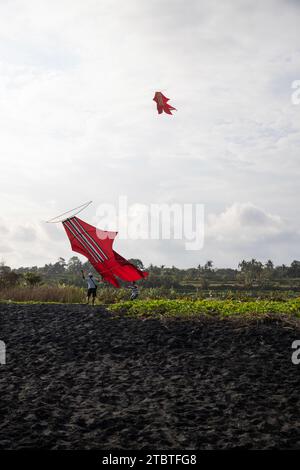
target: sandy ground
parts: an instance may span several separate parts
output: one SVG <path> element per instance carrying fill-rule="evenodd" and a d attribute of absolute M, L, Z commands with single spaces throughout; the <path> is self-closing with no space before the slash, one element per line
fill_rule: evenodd
<path fill-rule="evenodd" d="M 0 449 L 7 449 L 191 449 L 224 449 L 241 448 L 264 449 L 300 449 L 300 366 L 293 365 L 291 343 L 300 337 L 300 326 L 270 319 L 260 323 L 213 319 L 194 321 L 175 320 L 171 321 L 125 319 L 112 317 L 103 308 L 73 305 L 2 305 L 0 307 L 0 339 L 5 341 L 7 346 L 7 364 L 0 367 Z"/>

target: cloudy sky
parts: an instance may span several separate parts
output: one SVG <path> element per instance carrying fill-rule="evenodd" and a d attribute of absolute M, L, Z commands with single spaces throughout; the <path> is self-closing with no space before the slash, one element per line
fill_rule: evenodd
<path fill-rule="evenodd" d="M 90 199 L 95 202 L 81 217 L 96 224 L 99 204 L 117 204 L 119 196 L 127 196 L 129 204 L 172 203 L 205 204 L 205 242 L 200 251 L 186 251 L 184 242 L 179 240 L 116 240 L 115 248 L 125 256 L 141 258 L 144 262 L 189 267 L 212 259 L 217 266 L 235 266 L 243 258 L 273 259 L 277 263 L 288 263 L 300 257 L 299 186 L 300 106 L 292 103 L 292 82 L 300 79 L 300 51 L 299 40 L 300 2 L 289 0 L 229 0 L 225 2 L 209 0 L 7 0 L 0 0 L 0 259 L 12 266 L 42 265 L 72 255 L 62 227 L 43 223 L 47 219 Z M 157 114 L 152 99 L 156 90 L 162 90 L 179 111 L 172 116 Z"/>

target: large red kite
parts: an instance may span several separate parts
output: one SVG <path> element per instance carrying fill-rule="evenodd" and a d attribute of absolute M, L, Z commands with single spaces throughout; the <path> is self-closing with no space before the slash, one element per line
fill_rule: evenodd
<path fill-rule="evenodd" d="M 125 281 L 136 281 L 146 277 L 148 273 L 140 270 L 113 250 L 112 246 L 117 233 L 100 230 L 75 216 L 73 216 L 62 221 L 63 225 L 71 244 L 72 250 L 85 256 L 104 279 L 112 284 L 116 287 L 120 287 L 117 277 Z"/>
<path fill-rule="evenodd" d="M 157 106 L 157 110 L 160 115 L 163 111 L 166 113 L 170 115 L 172 115 L 172 114 L 171 110 L 175 110 L 177 109 L 168 104 L 169 98 L 165 97 L 162 92 L 155 92 L 155 95 L 153 99 L 156 102 Z"/>

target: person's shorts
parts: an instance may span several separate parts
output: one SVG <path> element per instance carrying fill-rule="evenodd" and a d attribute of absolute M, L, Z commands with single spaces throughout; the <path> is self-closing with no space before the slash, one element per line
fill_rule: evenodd
<path fill-rule="evenodd" d="M 94 299 L 96 296 L 96 288 L 89 288 L 87 291 L 87 295 L 88 297 L 92 296 Z"/>
<path fill-rule="evenodd" d="M 138 297 L 138 293 L 135 293 L 131 294 L 130 300 L 134 300 Z"/>

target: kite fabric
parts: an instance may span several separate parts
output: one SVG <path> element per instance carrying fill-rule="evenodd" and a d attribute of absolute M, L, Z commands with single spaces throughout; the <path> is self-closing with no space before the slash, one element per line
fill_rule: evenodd
<path fill-rule="evenodd" d="M 63 225 L 71 244 L 72 250 L 81 254 L 88 258 L 88 259 L 98 273 L 107 281 L 116 287 L 120 287 L 117 277 L 125 281 L 135 281 L 147 277 L 148 273 L 140 270 L 113 250 L 112 246 L 117 233 L 101 230 L 87 223 L 75 216 L 62 221 Z"/>
<path fill-rule="evenodd" d="M 177 109 L 168 104 L 169 98 L 165 97 L 162 92 L 155 92 L 155 97 L 154 95 L 153 101 L 155 101 L 157 105 L 157 110 L 159 114 L 162 114 L 164 110 L 164 112 L 170 115 L 172 115 L 172 110 L 176 110 Z"/>

